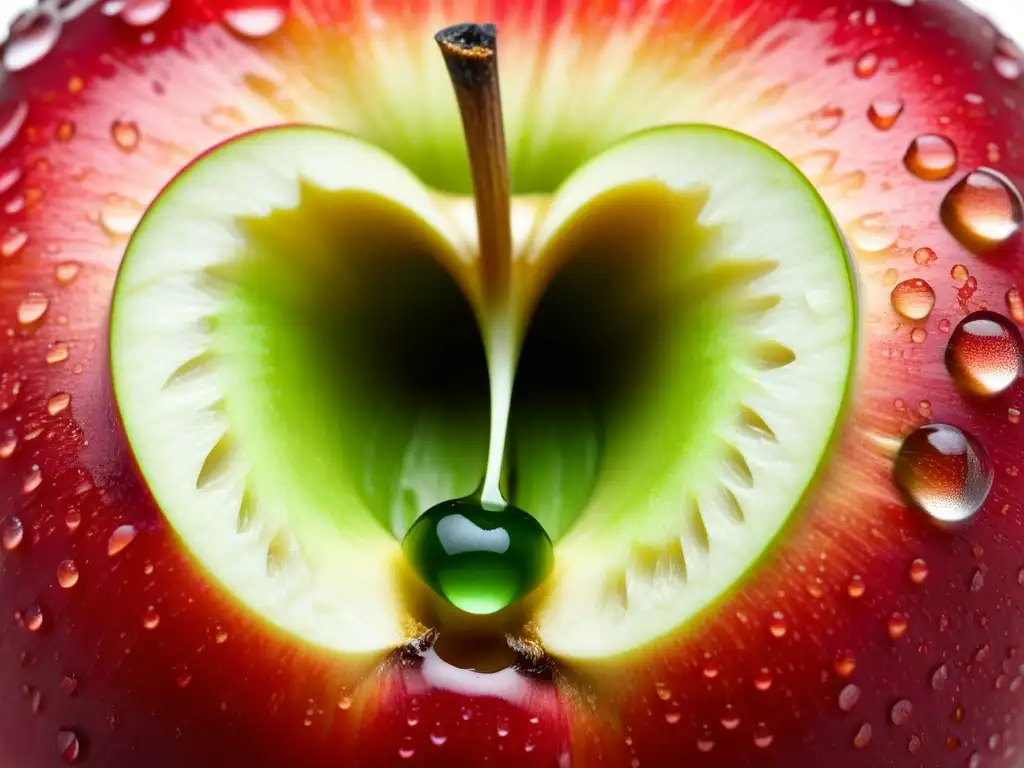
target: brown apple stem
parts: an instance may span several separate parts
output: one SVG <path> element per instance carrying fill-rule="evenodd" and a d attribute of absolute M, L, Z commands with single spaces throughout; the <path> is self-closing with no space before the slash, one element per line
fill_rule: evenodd
<path fill-rule="evenodd" d="M 480 492 L 481 503 L 493 509 L 507 505 L 499 487 L 505 450 L 516 346 L 511 318 L 512 290 L 512 244 L 510 214 L 510 187 L 497 60 L 497 31 L 495 25 L 467 23 L 445 28 L 435 35 L 453 84 L 463 124 L 471 170 L 478 230 L 481 288 L 491 384 L 491 425 L 487 468 Z"/>
<path fill-rule="evenodd" d="M 510 217 L 510 188 L 497 61 L 497 31 L 493 24 L 460 24 L 440 30 L 435 37 L 448 68 L 460 110 L 468 151 L 477 216 L 483 301 L 489 313 L 507 311 L 511 291 L 512 243 Z"/>

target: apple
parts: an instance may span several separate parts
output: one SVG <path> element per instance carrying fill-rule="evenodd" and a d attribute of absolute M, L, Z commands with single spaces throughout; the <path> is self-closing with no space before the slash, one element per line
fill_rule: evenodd
<path fill-rule="evenodd" d="M 780 0 L 612 4 L 384 5 L 230 0 L 47 2 L 19 19 L 1 53 L 0 151 L 3 359 L 0 369 L 0 599 L 10 618 L 0 633 L 0 763 L 18 766 L 443 765 L 1015 766 L 1020 760 L 1024 562 L 1020 435 L 1024 148 L 1018 130 L 1024 55 L 987 22 L 954 1 Z M 462 609 L 408 532 L 429 508 L 469 498 L 485 534 L 522 522 L 523 539 L 552 557 L 502 559 L 517 583 L 477 615 Z M 496 23 L 500 42 L 500 96 L 490 41 L 462 40 L 447 68 L 434 33 L 464 20 Z M 479 567 L 448 552 L 440 562 L 462 577 Z"/>

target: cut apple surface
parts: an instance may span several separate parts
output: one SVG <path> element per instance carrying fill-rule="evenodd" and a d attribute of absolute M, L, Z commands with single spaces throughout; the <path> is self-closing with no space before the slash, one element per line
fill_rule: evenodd
<path fill-rule="evenodd" d="M 473 491 L 486 454 L 488 396 L 483 340 L 490 315 L 481 300 L 472 227 L 457 227 L 463 202 L 434 193 L 389 156 L 342 133 L 290 126 L 242 137 L 211 152 L 182 173 L 152 206 L 131 242 L 116 286 L 111 334 L 115 391 L 134 454 L 160 507 L 193 553 L 234 595 L 281 628 L 338 651 L 383 651 L 402 642 L 411 617 L 403 602 L 397 540 L 425 508 Z M 815 189 L 780 155 L 749 137 L 705 125 L 657 129 L 625 139 L 584 166 L 542 205 L 515 257 L 514 313 L 523 341 L 520 385 L 529 397 L 512 400 L 508 495 L 557 537 L 555 576 L 540 608 L 538 634 L 551 653 L 572 657 L 607 656 L 643 645 L 687 620 L 722 594 L 761 554 L 801 501 L 826 451 L 848 386 L 854 347 L 854 286 L 843 241 Z M 505 351 L 514 366 L 520 347 Z M 562 348 L 543 351 L 554 337 Z"/>

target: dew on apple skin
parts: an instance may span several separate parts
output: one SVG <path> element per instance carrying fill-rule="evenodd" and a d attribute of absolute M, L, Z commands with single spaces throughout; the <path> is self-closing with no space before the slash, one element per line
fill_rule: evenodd
<path fill-rule="evenodd" d="M 842 679 L 849 679 L 853 674 L 856 668 L 856 659 L 852 651 L 846 650 L 838 654 L 834 663 L 834 669 L 837 676 Z"/>
<path fill-rule="evenodd" d="M 767 691 L 772 687 L 773 681 L 772 675 L 769 669 L 763 667 L 753 676 L 753 684 L 756 690 L 763 692 Z"/>
<path fill-rule="evenodd" d="M 49 300 L 47 296 L 39 292 L 30 292 L 19 304 L 17 310 L 17 319 L 21 325 L 31 325 L 39 321 L 46 313 L 49 307 Z"/>
<path fill-rule="evenodd" d="M 111 136 L 118 149 L 125 153 L 133 153 L 137 148 L 140 141 L 140 132 L 136 123 L 132 121 L 117 119 L 111 125 Z"/>
<path fill-rule="evenodd" d="M 69 355 L 69 349 L 67 344 L 60 342 L 56 342 L 47 351 L 46 358 L 46 362 L 51 365 L 58 364 L 66 361 Z"/>
<path fill-rule="evenodd" d="M 929 283 L 919 278 L 902 281 L 894 287 L 891 293 L 891 303 L 895 310 L 904 317 L 913 320 L 922 320 L 928 317 L 934 307 L 936 300 L 934 291 Z"/>
<path fill-rule="evenodd" d="M 915 584 L 922 584 L 927 578 L 929 574 L 929 568 L 925 560 L 921 558 L 916 558 L 911 563 L 909 567 L 908 574 L 911 581 Z"/>
<path fill-rule="evenodd" d="M 903 614 L 896 612 L 891 615 L 887 622 L 887 631 L 890 637 L 894 640 L 901 639 L 906 632 L 909 625 L 907 617 Z"/>
<path fill-rule="evenodd" d="M 1016 322 L 1020 324 L 1024 324 L 1024 301 L 1019 290 L 1016 286 L 1012 286 L 1007 292 L 1005 298 L 1010 317 Z"/>
<path fill-rule="evenodd" d="M 937 181 L 947 179 L 956 171 L 959 160 L 956 145 L 946 137 L 938 134 L 922 134 L 913 139 L 905 153 L 903 161 L 906 169 L 922 180 Z"/>
<path fill-rule="evenodd" d="M 227 27 L 240 36 L 253 39 L 260 39 L 268 37 L 281 29 L 286 20 L 286 11 L 281 7 L 254 6 L 249 8 L 243 7 L 225 11 L 223 15 L 224 22 Z"/>
<path fill-rule="evenodd" d="M 108 539 L 107 548 L 108 557 L 117 555 L 130 545 L 138 533 L 133 525 L 121 525 L 114 530 Z"/>
<path fill-rule="evenodd" d="M 59 263 L 55 269 L 55 277 L 58 283 L 62 285 L 69 285 L 75 281 L 80 271 L 80 263 L 72 261 Z"/>
<path fill-rule="evenodd" d="M 29 111 L 28 103 L 24 101 L 13 101 L 0 106 L 0 152 L 2 152 L 18 138 L 26 122 Z M 6 194 L 22 176 L 21 169 L 16 168 L 5 173 L 0 179 L 0 189 Z"/>
<path fill-rule="evenodd" d="M 18 443 L 18 438 L 13 430 L 7 430 L 0 438 L 0 459 L 6 459 L 13 455 Z"/>
<path fill-rule="evenodd" d="M 948 681 L 948 667 L 946 664 L 942 664 L 933 671 L 930 679 L 930 683 L 933 690 L 937 692 L 944 690 Z"/>
<path fill-rule="evenodd" d="M 1009 423 L 1016 425 L 1020 423 L 1021 419 L 1021 412 L 1019 409 L 1011 407 L 1012 408 L 1008 408 L 1007 416 Z"/>
<path fill-rule="evenodd" d="M 720 720 L 721 724 L 725 729 L 730 731 L 734 730 L 739 726 L 741 721 L 740 717 L 736 714 L 732 705 L 726 705 L 724 713 Z"/>
<path fill-rule="evenodd" d="M 658 698 L 663 701 L 669 701 L 672 697 L 672 692 L 664 683 L 658 682 L 655 685 L 655 693 Z"/>
<path fill-rule="evenodd" d="M 754 728 L 753 739 L 754 743 L 758 748 L 765 749 L 769 747 L 775 738 L 766 724 L 761 722 Z"/>
<path fill-rule="evenodd" d="M 847 234 L 852 244 L 860 250 L 869 253 L 878 253 L 886 250 L 897 242 L 899 235 L 899 229 L 883 213 L 874 213 L 862 216 L 850 223 L 847 229 Z"/>
<path fill-rule="evenodd" d="M 152 25 L 161 19 L 169 9 L 171 0 L 126 0 L 118 12 L 119 17 L 127 24 L 134 27 L 144 27 Z"/>
<path fill-rule="evenodd" d="M 160 623 L 160 617 L 156 610 L 151 606 L 144 612 L 142 620 L 142 625 L 145 629 L 150 630 L 156 629 Z"/>
<path fill-rule="evenodd" d="M 81 754 L 81 747 L 79 737 L 75 731 L 68 729 L 61 729 L 57 735 L 57 746 L 58 754 L 63 761 L 68 764 L 72 764 L 78 762 Z"/>
<path fill-rule="evenodd" d="M 927 338 L 927 332 L 924 328 L 916 327 L 911 330 L 911 341 L 916 344 L 923 344 Z"/>
<path fill-rule="evenodd" d="M 47 403 L 47 411 L 51 416 L 55 416 L 67 409 L 71 401 L 71 396 L 67 393 L 57 393 L 50 398 Z"/>
<path fill-rule="evenodd" d="M 680 722 L 682 715 L 680 711 L 673 711 L 665 713 L 665 721 L 669 724 L 676 724 Z"/>
<path fill-rule="evenodd" d="M 967 763 L 967 768 L 979 768 L 982 764 L 982 758 L 979 752 L 974 752 L 969 756 Z"/>
<path fill-rule="evenodd" d="M 857 59 L 854 65 L 854 72 L 857 77 L 866 79 L 874 76 L 877 72 L 880 61 L 878 54 L 872 52 L 868 52 Z"/>
<path fill-rule="evenodd" d="M 941 218 L 948 231 L 963 245 L 974 252 L 983 253 L 996 249 L 1006 244 L 1019 232 L 1024 221 L 1024 202 L 1019 191 L 1007 177 L 997 171 L 982 167 L 970 173 L 957 183 L 946 195 L 940 209 Z"/>
<path fill-rule="evenodd" d="M 913 505 L 937 523 L 948 524 L 964 522 L 974 516 L 987 498 L 993 482 L 993 468 L 984 449 L 973 437 L 954 426 L 942 424 L 930 424 L 916 430 L 907 436 L 900 448 L 895 463 L 895 476 L 896 484 Z"/>
<path fill-rule="evenodd" d="M 880 99 L 871 103 L 868 110 L 868 117 L 873 126 L 879 130 L 886 131 L 890 129 L 896 124 L 904 109 L 904 105 L 902 101 L 898 100 L 890 100 Z"/>
<path fill-rule="evenodd" d="M 850 712 L 855 707 L 861 696 L 861 691 L 859 687 L 853 684 L 848 684 L 842 688 L 839 693 L 837 701 L 840 709 L 845 712 Z"/>
<path fill-rule="evenodd" d="M 10 258 L 18 254 L 24 247 L 28 243 L 29 237 L 27 233 L 16 229 L 13 229 L 5 235 L 0 243 L 0 257 L 5 258 Z"/>
<path fill-rule="evenodd" d="M 23 618 L 23 623 L 26 629 L 33 632 L 37 632 L 42 628 L 44 621 L 44 616 L 42 608 L 37 604 L 33 604 L 26 609 Z"/>
<path fill-rule="evenodd" d="M 921 266 L 929 266 L 937 261 L 938 257 L 933 249 L 926 247 L 915 249 L 914 256 L 914 262 Z"/>
<path fill-rule="evenodd" d="M 769 624 L 769 630 L 772 636 L 778 639 L 784 638 L 787 633 L 788 627 L 785 616 L 781 612 L 777 611 L 772 614 Z"/>
<path fill-rule="evenodd" d="M 65 525 L 70 533 L 74 533 L 78 528 L 81 523 L 82 517 L 81 512 L 77 510 L 70 510 L 65 517 Z"/>
<path fill-rule="evenodd" d="M 43 477 L 40 465 L 32 464 L 24 477 L 22 484 L 22 493 L 25 495 L 31 494 L 40 487 Z"/>
<path fill-rule="evenodd" d="M 12 551 L 18 548 L 24 539 L 24 527 L 22 521 L 16 516 L 10 516 L 5 518 L 2 524 L 0 524 L 0 539 L 5 550 Z"/>
<path fill-rule="evenodd" d="M 958 324 L 949 341 L 945 356 L 946 366 L 959 388 L 973 395 L 987 397 L 1002 394 L 1016 382 L 1024 368 L 1024 341 L 1019 330 L 1008 318 L 990 311 L 978 311 L 967 316 Z"/>
<path fill-rule="evenodd" d="M 56 45 L 62 30 L 62 20 L 57 13 L 50 9 L 43 7 L 28 14 L 20 19 L 12 26 L 7 44 L 3 48 L 2 63 L 7 72 L 17 72 L 27 68 L 43 59 Z"/>
<path fill-rule="evenodd" d="M 116 193 L 108 194 L 99 211 L 98 222 L 105 233 L 114 238 L 126 238 L 130 236 L 138 225 L 145 211 L 144 206 L 136 200 Z"/>
<path fill-rule="evenodd" d="M 847 585 L 847 594 L 854 599 L 859 599 L 866 593 L 866 585 L 863 581 L 862 577 L 858 574 L 854 574 L 850 579 Z"/>
<path fill-rule="evenodd" d="M 63 561 L 58 565 L 57 572 L 58 583 L 62 588 L 67 589 L 74 587 L 79 581 L 79 570 L 76 564 L 73 560 L 69 559 Z"/>
<path fill-rule="evenodd" d="M 64 695 L 71 696 L 74 694 L 77 689 L 78 683 L 77 678 L 72 675 L 65 675 L 62 679 L 59 685 L 59 689 Z"/>
<path fill-rule="evenodd" d="M 909 721 L 913 710 L 913 705 L 909 700 L 903 699 L 896 702 L 892 707 L 890 713 L 890 719 L 893 725 L 900 726 L 906 725 Z"/>
<path fill-rule="evenodd" d="M 867 723 L 863 723 L 858 729 L 853 738 L 853 746 L 858 749 L 866 748 L 871 742 L 873 734 L 872 726 Z"/>

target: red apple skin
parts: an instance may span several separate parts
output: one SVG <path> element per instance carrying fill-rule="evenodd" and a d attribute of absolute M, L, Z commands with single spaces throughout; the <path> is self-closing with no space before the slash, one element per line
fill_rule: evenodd
<path fill-rule="evenodd" d="M 156 509 L 134 465 L 112 400 L 107 370 L 106 327 L 110 295 L 132 216 L 132 199 L 141 210 L 187 160 L 233 133 L 277 121 L 331 117 L 328 73 L 313 71 L 300 46 L 321 34 L 337 42 L 404 27 L 429 36 L 428 4 L 381 4 L 373 17 L 341 0 L 296 0 L 275 6 L 287 12 L 284 26 L 264 39 L 247 40 L 224 27 L 228 0 L 175 0 L 154 23 L 136 28 L 93 7 L 68 23 L 49 53 L 0 85 L 0 249 L 0 518 L 21 520 L 24 538 L 0 558 L 0 726 L 0 765 L 39 768 L 76 762 L 96 766 L 490 765 L 541 766 L 1017 766 L 1024 688 L 1024 513 L 1019 386 L 985 402 L 961 396 L 941 363 L 949 331 L 967 312 L 984 307 L 1007 314 L 1006 293 L 1024 279 L 1024 251 L 1018 239 L 984 258 L 969 253 L 943 228 L 938 215 L 941 198 L 964 173 L 984 164 L 1024 185 L 1023 83 L 1015 53 L 987 22 L 952 1 L 756 0 L 708 2 L 544 4 L 541 31 L 566 25 L 597 52 L 606 36 L 650 22 L 644 55 L 672 63 L 686 92 L 698 94 L 688 118 L 724 123 L 764 138 L 797 160 L 824 193 L 855 248 L 862 285 L 863 346 L 853 404 L 839 446 L 808 509 L 744 583 L 674 640 L 600 667 L 556 665 L 573 682 L 514 672 L 488 687 L 439 686 L 425 659 L 406 649 L 377 668 L 304 645 L 249 616 L 195 564 Z M 928 421 L 958 424 L 985 445 L 996 471 L 993 490 L 974 521 L 956 530 L 939 529 L 902 501 L 892 484 L 892 459 L 868 435 L 897 437 Z M 901 160 L 913 137 L 938 132 L 956 143 L 960 166 L 949 180 L 928 183 L 907 172 Z M 280 92 L 274 110 L 241 94 L 245 76 L 276 74 L 290 83 L 303 71 L 324 90 L 313 105 Z M 921 323 L 900 319 L 888 302 L 895 280 L 927 279 L 937 295 L 935 310 Z M 533 7 L 530 1 L 499 0 L 485 8 L 457 3 L 442 6 L 446 22 L 486 17 L 511 30 Z M 864 229 L 848 223 L 877 212 L 889 219 L 884 250 L 868 253 Z M 889 130 L 878 130 L 866 116 L 875 99 L 902 99 L 903 113 Z M 111 534 L 126 525 L 136 534 L 123 550 L 109 555 Z M 68 559 L 78 568 L 78 583 L 63 587 L 57 572 Z M 916 558 L 928 564 L 923 583 L 909 578 Z M 921 247 L 933 248 L 937 261 L 913 258 Z"/>

